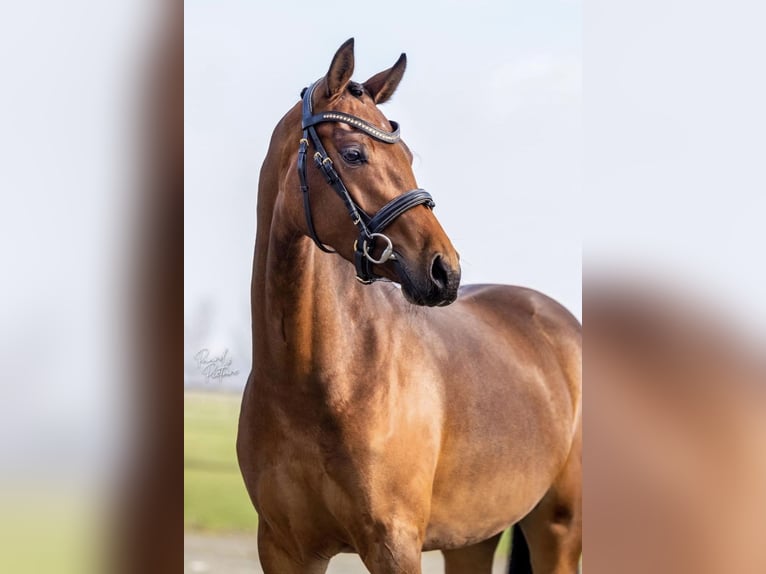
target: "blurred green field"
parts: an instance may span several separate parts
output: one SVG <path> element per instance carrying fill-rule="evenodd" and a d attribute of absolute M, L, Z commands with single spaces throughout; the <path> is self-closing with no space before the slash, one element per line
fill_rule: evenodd
<path fill-rule="evenodd" d="M 245 489 L 236 460 L 235 445 L 240 399 L 239 394 L 203 392 L 185 392 L 184 397 L 184 524 L 187 529 L 220 533 L 256 531 L 257 525 L 257 516 Z"/>

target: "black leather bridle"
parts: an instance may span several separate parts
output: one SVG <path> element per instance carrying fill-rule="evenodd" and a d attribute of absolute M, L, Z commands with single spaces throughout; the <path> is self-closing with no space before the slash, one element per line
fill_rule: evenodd
<path fill-rule="evenodd" d="M 404 212 L 418 205 L 425 205 L 432 209 L 435 204 L 430 194 L 422 189 L 411 190 L 395 198 L 385 205 L 371 217 L 354 201 L 334 168 L 333 163 L 322 144 L 314 126 L 324 122 L 342 122 L 348 124 L 380 142 L 392 144 L 400 140 L 399 125 L 391 120 L 392 132 L 385 131 L 356 116 L 337 111 L 325 111 L 313 115 L 312 97 L 316 86 L 316 82 L 303 91 L 302 98 L 302 120 L 303 136 L 300 141 L 298 157 L 298 170 L 308 230 L 312 239 L 321 250 L 328 253 L 336 252 L 323 244 L 319 239 L 313 224 L 306 173 L 306 157 L 310 139 L 315 149 L 314 157 L 315 163 L 324 175 L 328 183 L 335 191 L 344 203 L 353 222 L 359 228 L 359 235 L 354 244 L 354 260 L 357 279 L 365 285 L 382 278 L 372 273 L 371 264 L 382 264 L 391 259 L 396 259 L 392 242 L 382 231 Z M 386 244 L 380 257 L 376 259 L 373 255 L 377 238 Z"/>

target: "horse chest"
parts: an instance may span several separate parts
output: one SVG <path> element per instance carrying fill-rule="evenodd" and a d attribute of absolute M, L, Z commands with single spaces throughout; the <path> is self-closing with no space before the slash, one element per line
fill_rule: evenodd
<path fill-rule="evenodd" d="M 433 417 L 426 417 L 402 405 L 390 410 L 385 400 L 374 408 L 372 404 L 343 412 L 328 412 L 317 408 L 313 414 L 297 421 L 293 413 L 268 406 L 259 418 L 264 423 L 251 430 L 252 444 L 252 473 L 248 485 L 259 511 L 269 515 L 270 519 L 293 523 L 297 520 L 330 520 L 346 529 L 360 527 L 359 522 L 370 516 L 385 512 L 394 505 L 404 504 L 417 508 L 426 508 L 436 462 L 439 438 L 438 421 Z"/>

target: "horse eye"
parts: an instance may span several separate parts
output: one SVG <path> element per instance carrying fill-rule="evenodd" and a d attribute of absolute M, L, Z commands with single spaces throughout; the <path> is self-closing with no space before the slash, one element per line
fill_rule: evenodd
<path fill-rule="evenodd" d="M 342 150 L 341 155 L 345 161 L 351 164 L 360 164 L 364 162 L 365 158 L 363 154 L 359 149 L 353 148 Z"/>

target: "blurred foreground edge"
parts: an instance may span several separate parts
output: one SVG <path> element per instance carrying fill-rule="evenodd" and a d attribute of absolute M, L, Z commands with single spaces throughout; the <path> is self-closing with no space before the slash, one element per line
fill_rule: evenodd
<path fill-rule="evenodd" d="M 146 178 L 139 204 L 135 249 L 131 263 L 135 280 L 132 305 L 134 321 L 132 325 L 135 357 L 130 375 L 135 384 L 135 407 L 132 414 L 132 456 L 124 485 L 120 485 L 114 527 L 114 546 L 109 554 L 113 572 L 145 573 L 181 571 L 183 562 L 183 398 L 180 363 L 183 351 L 183 81 L 183 4 L 172 0 L 163 9 L 164 19 L 152 38 L 154 45 L 147 49 L 147 81 L 140 88 L 145 96 L 140 99 L 144 151 L 143 166 Z"/>
<path fill-rule="evenodd" d="M 590 573 L 766 573 L 766 363 L 762 343 L 738 331 L 726 314 L 674 282 L 635 277 L 586 274 L 584 281 L 584 483 L 584 568 Z"/>

